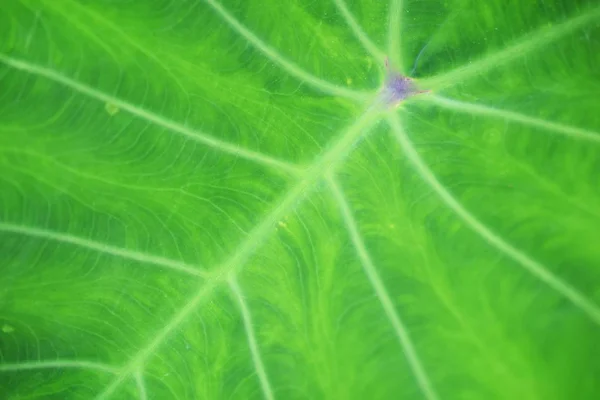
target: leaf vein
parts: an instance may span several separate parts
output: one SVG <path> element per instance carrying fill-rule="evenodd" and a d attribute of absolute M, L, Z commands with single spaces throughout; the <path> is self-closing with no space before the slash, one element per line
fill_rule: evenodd
<path fill-rule="evenodd" d="M 381 50 L 371 41 L 369 37 L 356 20 L 348 8 L 344 0 L 334 0 L 334 4 L 336 5 L 342 16 L 356 37 L 364 47 L 379 64 L 383 64 L 385 56 Z"/>
<path fill-rule="evenodd" d="M 529 272 L 570 301 L 589 316 L 593 322 L 600 325 L 600 308 L 576 289 L 552 273 L 544 266 L 510 244 L 488 228 L 465 208 L 438 180 L 419 155 L 407 136 L 403 131 L 397 115 L 391 114 L 386 118 L 405 155 L 425 182 L 430 186 L 452 211 L 458 215 L 468 226 L 485 240 L 525 268 Z"/>
<path fill-rule="evenodd" d="M 242 317 L 245 331 L 251 354 L 252 360 L 259 378 L 259 380 L 265 399 L 270 400 L 274 399 L 273 393 L 266 371 L 265 367 L 261 358 L 260 351 L 256 339 L 250 311 L 247 305 L 240 287 L 235 277 L 231 277 L 228 282 L 231 290 L 236 298 Z"/>
<path fill-rule="evenodd" d="M 139 397 L 140 400 L 147 400 L 147 395 L 146 384 L 145 384 L 143 375 L 141 371 L 137 371 L 134 375 Z"/>
<path fill-rule="evenodd" d="M 167 258 L 127 249 L 91 240 L 78 237 L 73 235 L 37 228 L 2 222 L 0 222 L 0 231 L 8 232 L 27 236 L 40 238 L 70 244 L 118 257 L 150 264 L 170 269 L 190 275 L 202 278 L 206 277 L 207 273 L 196 268 L 188 264 Z"/>
<path fill-rule="evenodd" d="M 434 76 L 420 80 L 420 86 L 436 90 L 440 90 L 454 86 L 471 78 L 508 63 L 527 54 L 538 50 L 561 37 L 566 35 L 587 24 L 597 21 L 600 17 L 600 7 L 598 7 L 564 22 L 547 27 L 543 27 L 515 41 L 510 45 L 502 50 L 499 50 L 493 53 L 483 55 L 482 57 L 450 71 Z"/>
<path fill-rule="evenodd" d="M 402 50 L 400 44 L 400 37 L 402 28 L 401 21 L 403 9 L 402 0 L 390 0 L 388 30 L 388 53 L 391 59 L 392 66 L 404 75 L 404 69 L 402 63 Z"/>
<path fill-rule="evenodd" d="M 396 313 L 394 305 L 386 288 L 373 263 L 363 240 L 359 232 L 358 227 L 349 205 L 340 186 L 333 177 L 329 177 L 328 182 L 336 201 L 340 207 L 340 211 L 353 244 L 361 262 L 362 267 L 382 306 L 386 315 L 392 326 L 411 369 L 417 380 L 419 386 L 427 400 L 437 400 L 438 397 L 421 362 L 407 330 L 399 315 Z"/>
<path fill-rule="evenodd" d="M 250 233 L 245 241 L 241 243 L 236 252 L 221 265 L 213 269 L 210 277 L 200 286 L 193 297 L 185 303 L 182 307 L 152 339 L 151 341 L 136 353 L 115 378 L 97 397 L 97 400 L 105 399 L 113 393 L 121 383 L 142 366 L 172 332 L 190 317 L 201 303 L 232 276 L 236 276 L 258 247 L 263 244 L 278 222 L 296 207 L 308 194 L 327 172 L 333 171 L 352 149 L 356 142 L 362 139 L 366 134 L 367 129 L 380 114 L 375 108 L 370 107 L 350 126 L 343 132 L 331 148 L 316 160 L 301 179 L 287 193 Z"/>
<path fill-rule="evenodd" d="M 336 96 L 343 97 L 362 102 L 368 99 L 368 94 L 345 88 L 314 76 L 287 59 L 265 43 L 236 19 L 218 2 L 214 0 L 205 0 L 223 19 L 228 24 L 238 33 L 266 56 L 274 62 L 278 64 L 289 73 L 302 81 L 323 92 Z"/>
<path fill-rule="evenodd" d="M 205 133 L 192 129 L 113 96 L 108 95 L 98 90 L 63 75 L 52 69 L 36 65 L 27 61 L 16 59 L 0 53 L 0 61 L 10 67 L 49 79 L 90 97 L 108 104 L 112 104 L 142 119 L 146 120 L 198 142 L 221 151 L 273 168 L 283 170 L 297 175 L 299 168 L 284 161 L 219 140 Z"/>
<path fill-rule="evenodd" d="M 538 118 L 528 116 L 517 112 L 495 108 L 490 106 L 459 101 L 439 96 L 431 95 L 423 97 L 423 100 L 439 105 L 446 108 L 456 110 L 460 112 L 478 115 L 483 115 L 495 117 L 541 128 L 559 133 L 579 139 L 594 141 L 600 143 L 600 133 L 559 123 L 551 122 Z"/>
<path fill-rule="evenodd" d="M 89 361 L 69 360 L 55 360 L 53 361 L 45 361 L 25 362 L 9 364 L 0 364 L 0 372 L 21 371 L 27 370 L 48 369 L 60 368 L 79 369 L 87 369 L 100 371 L 112 374 L 118 374 L 118 369 L 109 365 L 101 363 Z"/>

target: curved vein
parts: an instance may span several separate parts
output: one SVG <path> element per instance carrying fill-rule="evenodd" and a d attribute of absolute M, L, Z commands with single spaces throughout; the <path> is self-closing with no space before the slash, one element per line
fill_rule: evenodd
<path fill-rule="evenodd" d="M 516 157 L 511 156 L 507 159 L 513 164 L 516 169 L 532 178 L 546 191 L 556 196 L 561 198 L 568 203 L 571 207 L 576 208 L 596 218 L 600 219 L 600 209 L 594 208 L 593 204 L 589 204 L 575 197 L 573 197 L 559 188 L 556 183 L 550 180 L 535 170 L 521 159 Z M 413 113 L 411 113 L 411 117 L 423 124 L 435 129 L 439 129 L 436 125 L 426 118 L 417 116 Z M 474 151 L 485 152 L 485 148 L 472 141 L 470 144 Z M 454 137 L 461 138 L 454 132 L 444 129 L 443 133 Z"/>
<path fill-rule="evenodd" d="M 180 272 L 199 277 L 206 277 L 207 273 L 187 264 L 166 258 L 152 255 L 102 243 L 95 241 L 71 235 L 38 228 L 0 222 L 0 232 L 7 232 L 70 244 L 113 256 L 126 259 L 154 265 L 174 270 Z"/>
<path fill-rule="evenodd" d="M 524 38 L 519 39 L 504 49 L 488 54 L 477 60 L 469 62 L 465 65 L 440 75 L 422 79 L 418 81 L 422 87 L 435 90 L 439 90 L 453 86 L 466 80 L 484 73 L 492 69 L 508 63 L 529 53 L 539 50 L 550 43 L 592 22 L 597 22 L 600 18 L 600 7 L 598 7 L 564 22 L 547 27 L 543 27 L 531 33 L 526 34 Z"/>
<path fill-rule="evenodd" d="M 334 178 L 330 177 L 328 181 L 340 210 L 353 244 L 361 262 L 362 267 L 382 306 L 386 315 L 391 323 L 411 369 L 417 380 L 418 384 L 426 399 L 431 400 L 437 400 L 438 396 L 431 384 L 428 376 L 424 369 L 404 324 L 396 312 L 394 305 L 386 288 L 373 263 L 358 229 L 356 222 L 341 188 Z"/>
<path fill-rule="evenodd" d="M 169 66 L 162 61 L 158 56 L 144 47 L 137 41 L 119 27 L 119 26 L 103 16 L 94 9 L 81 4 L 76 1 L 69 0 L 69 5 L 60 4 L 54 1 L 49 1 L 45 0 L 45 7 L 54 7 L 56 12 L 62 14 L 65 19 L 73 21 L 73 13 L 72 9 L 75 8 L 102 23 L 109 29 L 114 32 L 124 40 L 156 63 L 167 75 L 171 77 L 176 84 L 181 88 L 183 92 L 187 94 L 187 92 L 177 76 Z"/>
<path fill-rule="evenodd" d="M 537 118 L 531 117 L 515 112 L 472 103 L 464 102 L 433 95 L 421 97 L 423 101 L 428 101 L 446 108 L 456 110 L 465 113 L 490 116 L 516 122 L 541 128 L 559 133 L 579 139 L 594 141 L 600 143 L 600 133 L 598 133 L 584 129 L 547 121 Z"/>
<path fill-rule="evenodd" d="M 401 73 L 404 74 L 404 69 L 402 63 L 402 51 L 400 47 L 401 24 L 402 10 L 402 0 L 390 0 L 388 28 L 388 53 L 391 59 L 392 66 Z"/>
<path fill-rule="evenodd" d="M 316 77 L 302 69 L 298 66 L 291 62 L 265 43 L 233 17 L 220 3 L 215 0 L 205 0 L 224 20 L 227 23 L 246 40 L 259 50 L 266 56 L 274 62 L 278 64 L 289 73 L 299 79 L 305 82 L 316 89 L 332 95 L 351 99 L 362 102 L 368 99 L 368 95 L 360 92 L 342 87 Z"/>
<path fill-rule="evenodd" d="M 69 369 L 90 369 L 105 372 L 111 374 L 115 374 L 119 371 L 115 368 L 105 364 L 87 361 L 65 360 L 57 360 L 55 361 L 44 361 L 26 362 L 10 364 L 0 364 L 0 372 L 46 369 L 62 369 L 60 368 Z"/>
<path fill-rule="evenodd" d="M 568 284 L 552 273 L 545 267 L 505 241 L 499 236 L 488 228 L 465 208 L 438 180 L 421 158 L 402 129 L 397 115 L 390 115 L 387 119 L 390 126 L 405 155 L 415 168 L 424 181 L 432 188 L 451 210 L 455 213 L 473 230 L 489 243 L 521 265 L 529 272 L 566 298 L 588 315 L 595 323 L 600 325 L 600 308 L 589 300 L 575 288 Z"/>
<path fill-rule="evenodd" d="M 316 160 L 303 176 L 272 209 L 250 233 L 228 260 L 219 266 L 213 269 L 206 282 L 199 286 L 194 296 L 188 301 L 183 306 L 147 344 L 139 350 L 97 397 L 97 400 L 105 399 L 114 393 L 117 389 L 130 375 L 143 366 L 152 355 L 172 333 L 196 311 L 199 305 L 230 278 L 240 272 L 247 261 L 254 253 L 267 239 L 274 229 L 278 222 L 291 212 L 311 191 L 327 172 L 334 170 L 352 149 L 355 144 L 365 136 L 367 129 L 379 115 L 377 108 L 371 107 L 342 133 L 339 138 L 329 150 Z"/>
<path fill-rule="evenodd" d="M 356 37 L 373 58 L 375 58 L 379 64 L 383 64 L 385 56 L 381 50 L 371 41 L 369 37 L 357 22 L 356 20 L 348 8 L 344 0 L 333 0 L 334 2 L 348 26 L 349 26 Z"/>
<path fill-rule="evenodd" d="M 269 167 L 283 170 L 294 174 L 298 173 L 299 168 L 284 161 L 279 160 L 263 154 L 242 148 L 236 145 L 219 140 L 205 133 L 192 129 L 120 99 L 109 95 L 63 75 L 52 69 L 36 65 L 27 61 L 16 59 L 0 53 L 0 62 L 13 68 L 46 78 L 104 103 L 111 104 L 140 118 L 182 135 L 190 139 L 216 149 Z"/>
<path fill-rule="evenodd" d="M 245 331 L 252 358 L 260 383 L 265 399 L 270 400 L 274 399 L 273 393 L 260 353 L 256 339 L 250 311 L 247 305 L 240 287 L 235 277 L 232 277 L 229 281 L 229 285 L 238 303 L 242 317 Z"/>

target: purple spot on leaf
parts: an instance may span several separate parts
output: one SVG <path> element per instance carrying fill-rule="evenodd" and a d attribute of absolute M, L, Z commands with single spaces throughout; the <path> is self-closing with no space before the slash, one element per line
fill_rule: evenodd
<path fill-rule="evenodd" d="M 384 88 L 384 92 L 388 95 L 391 102 L 394 102 L 402 100 L 413 94 L 417 91 L 413 83 L 409 78 L 398 75 L 392 75 L 388 77 L 388 78 Z"/>
<path fill-rule="evenodd" d="M 413 80 L 398 73 L 390 70 L 389 63 L 386 58 L 385 63 L 387 74 L 386 80 L 381 92 L 381 99 L 380 99 L 384 106 L 389 107 L 393 107 L 403 100 L 414 95 L 427 92 L 418 90 Z"/>

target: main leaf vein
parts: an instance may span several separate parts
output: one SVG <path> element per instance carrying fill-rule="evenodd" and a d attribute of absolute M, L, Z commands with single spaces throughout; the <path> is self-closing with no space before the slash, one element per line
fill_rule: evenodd
<path fill-rule="evenodd" d="M 149 342 L 139 350 L 97 397 L 97 400 L 104 400 L 114 393 L 121 384 L 146 363 L 166 339 L 197 310 L 198 306 L 229 279 L 236 276 L 256 250 L 260 246 L 265 242 L 278 222 L 291 212 L 308 194 L 315 186 L 328 172 L 333 171 L 352 149 L 356 142 L 366 135 L 367 129 L 380 114 L 376 109 L 370 108 L 349 127 L 340 136 L 330 149 L 317 159 L 302 177 L 272 209 L 257 226 L 253 229 L 231 257 L 219 266 L 213 269 L 210 277 L 202 284 L 198 288 L 194 296 L 184 304 L 181 308 Z"/>

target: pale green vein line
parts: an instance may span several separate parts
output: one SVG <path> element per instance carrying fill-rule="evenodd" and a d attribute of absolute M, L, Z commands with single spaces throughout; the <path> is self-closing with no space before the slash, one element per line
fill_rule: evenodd
<path fill-rule="evenodd" d="M 129 363 L 120 369 L 116 376 L 105 388 L 102 392 L 97 395 L 96 399 L 106 399 L 114 393 L 122 383 L 143 366 L 151 355 L 155 352 L 165 339 L 184 322 L 189 318 L 206 297 L 212 293 L 221 281 L 215 279 L 207 281 L 206 285 L 200 288 L 194 297 L 187 302 L 180 310 L 152 339 L 148 344 L 135 355 Z"/>
<path fill-rule="evenodd" d="M 25 43 L 24 46 L 26 52 L 30 52 L 30 46 L 33 38 L 36 32 L 37 27 L 40 23 L 40 18 L 41 12 L 40 10 L 36 10 L 34 20 L 28 33 L 26 37 Z"/>
<path fill-rule="evenodd" d="M 351 29 L 354 34 L 363 46 L 379 64 L 383 64 L 385 57 L 384 53 L 371 41 L 369 37 L 366 33 L 358 23 L 348 8 L 344 0 L 334 0 L 334 2 L 347 24 Z"/>
<path fill-rule="evenodd" d="M 600 16 L 600 7 L 588 10 L 587 12 L 561 23 L 543 27 L 514 42 L 504 49 L 485 55 L 479 59 L 440 75 L 423 79 L 419 81 L 421 87 L 436 90 L 440 90 L 463 82 L 468 79 L 482 74 L 492 69 L 503 65 L 532 52 L 539 50 L 550 43 L 592 22 L 599 22 Z"/>
<path fill-rule="evenodd" d="M 138 370 L 134 374 L 136 385 L 138 391 L 139 399 L 142 400 L 147 400 L 147 391 L 142 372 Z"/>
<path fill-rule="evenodd" d="M 427 101 L 444 107 L 466 113 L 490 116 L 537 127 L 559 133 L 579 139 L 595 141 L 600 143 L 600 134 L 595 132 L 562 124 L 547 121 L 537 118 L 527 116 L 516 112 L 494 108 L 493 107 L 459 101 L 433 95 L 421 97 L 423 101 Z"/>
<path fill-rule="evenodd" d="M 94 362 L 70 360 L 58 360 L 54 361 L 37 361 L 8 364 L 0 364 L 0 372 L 46 369 L 85 369 L 101 371 L 112 374 L 118 374 L 118 369 L 105 364 Z"/>
<path fill-rule="evenodd" d="M 0 231 L 8 232 L 12 233 L 70 244 L 113 256 L 150 264 L 174 270 L 180 272 L 199 277 L 206 277 L 207 273 L 187 264 L 166 258 L 126 249 L 86 239 L 71 235 L 38 228 L 0 222 Z"/>
<path fill-rule="evenodd" d="M 362 264 L 363 269 L 377 296 L 383 308 L 386 315 L 390 321 L 406 357 L 411 369 L 417 380 L 419 386 L 427 400 L 437 400 L 438 397 L 424 369 L 406 328 L 403 322 L 396 312 L 392 301 L 383 282 L 376 269 L 367 250 L 364 242 L 359 232 L 358 227 L 344 194 L 341 188 L 334 178 L 330 177 L 328 181 L 340 210 L 356 251 Z"/>
<path fill-rule="evenodd" d="M 262 361 L 255 335 L 250 311 L 245 300 L 241 289 L 235 277 L 229 278 L 229 285 L 237 300 L 239 306 L 243 321 L 248 343 L 251 353 L 252 358 L 260 383 L 265 399 L 269 400 L 273 400 L 274 398 L 273 394 L 264 365 Z"/>
<path fill-rule="evenodd" d="M 195 312 L 200 304 L 217 288 L 240 271 L 258 247 L 264 243 L 272 232 L 275 226 L 303 200 L 328 171 L 333 171 L 338 166 L 352 149 L 354 145 L 366 135 L 367 129 L 380 115 L 376 108 L 371 107 L 342 133 L 334 145 L 315 161 L 303 176 L 271 210 L 240 245 L 230 258 L 221 265 L 211 270 L 215 272 L 200 286 L 193 297 L 185 303 L 182 307 L 148 343 L 136 353 L 97 397 L 98 400 L 107 398 L 133 373 L 144 365 L 151 356 L 171 334 Z"/>
<path fill-rule="evenodd" d="M 393 68 L 404 74 L 404 68 L 402 64 L 402 50 L 400 44 L 402 10 L 402 0 L 390 0 L 388 30 L 388 36 L 387 40 L 388 44 L 388 52 Z"/>
<path fill-rule="evenodd" d="M 44 1 L 45 7 L 53 7 L 57 13 L 62 14 L 64 18 L 68 20 L 76 26 L 78 25 L 74 22 L 74 8 L 76 8 L 87 15 L 103 24 L 132 46 L 144 54 L 164 70 L 182 90 L 186 94 L 185 86 L 181 83 L 179 78 L 170 66 L 163 62 L 161 58 L 141 45 L 135 38 L 131 37 L 116 24 L 106 18 L 91 7 L 87 6 L 76 1 L 69 1 L 69 5 L 65 5 L 64 2 L 59 3 L 55 1 Z"/>
<path fill-rule="evenodd" d="M 523 266 L 526 270 L 569 300 L 589 316 L 595 323 L 600 325 L 600 308 L 589 300 L 576 289 L 553 274 L 545 267 L 508 243 L 488 228 L 480 221 L 463 207 L 447 189 L 442 185 L 420 157 L 407 136 L 403 131 L 397 115 L 390 115 L 387 119 L 405 155 L 415 168 L 424 181 L 435 191 L 451 210 L 457 214 L 471 229 L 477 233 L 489 243 Z"/>
<path fill-rule="evenodd" d="M 65 76 L 54 70 L 36 65 L 27 61 L 16 59 L 0 53 L 0 62 L 16 69 L 40 76 L 61 84 L 78 92 L 105 103 L 111 104 L 140 118 L 180 134 L 190 139 L 224 152 L 264 165 L 296 174 L 298 173 L 299 168 L 286 162 L 216 139 L 202 132 L 187 127 L 125 101 L 109 95 Z"/>
<path fill-rule="evenodd" d="M 318 90 L 336 96 L 343 97 L 363 102 L 369 99 L 369 94 L 363 93 L 340 86 L 318 78 L 307 72 L 281 55 L 275 50 L 269 46 L 238 21 L 218 2 L 214 0 L 206 0 L 223 18 L 228 24 L 244 38 L 274 62 L 282 66 L 287 72 Z"/>

